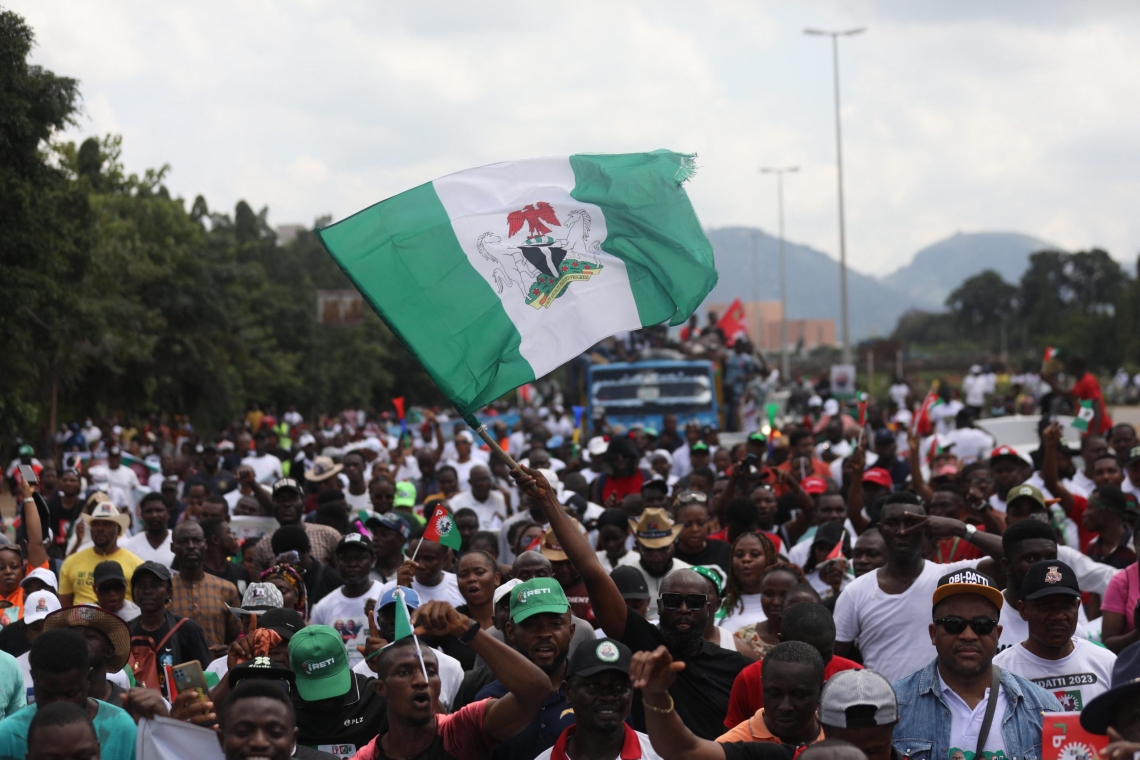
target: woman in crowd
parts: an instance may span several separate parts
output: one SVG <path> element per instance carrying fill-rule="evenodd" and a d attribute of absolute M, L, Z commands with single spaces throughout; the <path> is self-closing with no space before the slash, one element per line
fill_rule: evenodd
<path fill-rule="evenodd" d="M 780 642 L 783 602 L 788 591 L 795 586 L 806 581 L 803 572 L 798 566 L 788 563 L 776 563 L 765 570 L 760 582 L 760 598 L 765 620 L 745 625 L 736 631 L 737 636 L 752 645 L 757 659 L 761 659 Z"/>
<path fill-rule="evenodd" d="M 628 553 L 630 527 L 628 514 L 622 509 L 612 508 L 604 510 L 597 520 L 596 527 L 598 535 L 597 544 L 597 554 L 599 561 L 606 570 L 611 572 L 621 564 L 620 560 Z"/>
<path fill-rule="evenodd" d="M 727 573 L 731 560 L 732 551 L 729 545 L 723 541 L 708 539 L 708 532 L 710 517 L 706 503 L 694 501 L 678 506 L 675 512 L 675 520 L 683 527 L 677 539 L 674 551 L 675 558 L 692 565 L 715 565 Z"/>
<path fill-rule="evenodd" d="M 738 537 L 732 547 L 732 560 L 730 564 L 722 608 L 724 616 L 719 625 L 733 632 L 746 625 L 763 620 L 766 616 L 762 608 L 760 583 L 765 570 L 777 562 L 777 554 L 771 541 L 765 536 L 753 533 L 747 533 Z"/>
<path fill-rule="evenodd" d="M 460 558 L 457 569 L 457 580 L 460 593 L 466 601 L 466 605 L 462 605 L 456 609 L 479 623 L 483 629 L 487 630 L 494 626 L 494 610 L 493 595 L 495 590 L 501 583 L 501 575 L 496 561 L 492 555 L 483 551 L 469 551 Z"/>
<path fill-rule="evenodd" d="M 283 563 L 273 565 L 260 574 L 259 581 L 272 583 L 281 592 L 283 600 L 283 607 L 293 609 L 308 620 L 308 605 L 305 585 L 302 576 L 292 564 Z"/>

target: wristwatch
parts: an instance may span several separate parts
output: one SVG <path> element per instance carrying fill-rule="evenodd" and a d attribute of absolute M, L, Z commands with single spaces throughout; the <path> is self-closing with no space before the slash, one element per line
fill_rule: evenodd
<path fill-rule="evenodd" d="M 463 634 L 456 639 L 463 644 L 469 644 L 482 627 L 478 621 L 473 621 L 472 626 Z"/>
<path fill-rule="evenodd" d="M 972 542 L 973 537 L 978 531 L 976 527 L 972 524 L 966 522 L 965 531 L 965 537 L 964 537 L 967 542 Z"/>

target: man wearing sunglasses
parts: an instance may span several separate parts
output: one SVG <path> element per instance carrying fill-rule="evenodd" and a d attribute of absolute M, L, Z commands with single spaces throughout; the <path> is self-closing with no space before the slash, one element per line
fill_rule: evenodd
<path fill-rule="evenodd" d="M 617 585 L 600 562 L 585 536 L 577 530 L 558 502 L 550 485 L 541 474 L 528 468 L 521 468 L 514 473 L 520 489 L 541 503 L 546 517 L 569 560 L 578 568 L 586 585 L 597 621 L 608 636 L 623 643 L 633 651 L 654 651 L 664 644 L 672 659 L 684 662 L 685 666 L 669 688 L 681 720 L 699 737 L 712 740 L 723 733 L 723 720 L 727 711 L 729 694 L 735 677 L 751 661 L 737 653 L 706 641 L 703 637 L 708 618 L 713 613 L 708 594 L 708 580 L 690 569 L 674 570 L 661 581 L 656 607 L 660 620 L 660 627 L 630 611 Z M 635 698 L 631 713 L 634 729 L 645 731 L 645 710 L 639 698 Z"/>
<path fill-rule="evenodd" d="M 1060 711 L 1060 704 L 1054 696 L 1032 682 L 992 664 L 1001 630 L 998 620 L 1004 596 L 991 578 L 973 569 L 961 569 L 942 577 L 935 591 L 929 634 L 938 657 L 924 668 L 894 683 L 900 719 L 894 733 L 894 746 L 898 752 L 912 758 L 945 758 L 972 752 L 974 757 L 987 759 L 1041 757 L 1042 711 Z"/>

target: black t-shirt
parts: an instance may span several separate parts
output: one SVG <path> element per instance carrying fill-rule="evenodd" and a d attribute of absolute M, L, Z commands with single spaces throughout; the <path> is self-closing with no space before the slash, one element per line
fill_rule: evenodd
<path fill-rule="evenodd" d="M 72 527 L 82 512 L 84 501 L 78 497 L 73 507 L 69 510 L 64 507 L 62 501 L 63 495 L 61 492 L 53 495 L 46 501 L 47 505 L 50 525 L 44 526 L 51 530 L 53 535 L 52 548 L 58 547 L 61 557 Z"/>
<path fill-rule="evenodd" d="M 0 650 L 16 658 L 29 651 L 31 646 L 25 635 L 26 625 L 22 619 L 12 624 L 4 627 L 0 634 Z"/>
<path fill-rule="evenodd" d="M 309 703 L 302 702 L 294 691 L 294 702 L 299 732 L 297 743 L 342 757 L 350 757 L 388 727 L 387 721 L 386 700 L 376 693 L 375 686 L 376 679 L 353 673 L 353 683 L 341 704 L 329 710 L 316 709 Z"/>
<path fill-rule="evenodd" d="M 204 667 L 213 661 L 203 630 L 193 619 L 187 619 L 156 653 L 156 664 L 160 681 L 160 688 L 165 688 L 163 665 L 175 665 L 196 660 Z M 135 619 L 129 624 L 132 638 L 138 636 L 148 636 L 152 641 L 154 646 L 158 645 L 174 625 L 182 618 L 167 611 L 165 621 L 159 629 L 152 631 L 142 628 L 141 617 Z"/>
<path fill-rule="evenodd" d="M 674 546 L 674 557 L 691 565 L 716 565 L 727 573 L 731 562 L 731 548 L 729 544 L 723 541 L 713 539 L 709 539 L 701 551 L 694 553 L 688 553 L 684 551 L 679 543 Z"/>
<path fill-rule="evenodd" d="M 345 583 L 334 568 L 313 558 L 311 568 L 304 574 L 303 578 L 305 585 L 310 610 L 318 602 L 330 593 Z"/>
<path fill-rule="evenodd" d="M 224 563 L 221 571 L 215 571 L 206 565 L 202 565 L 205 572 L 233 583 L 238 589 L 240 593 L 244 593 L 244 590 L 250 581 L 250 576 L 246 568 L 233 562 L 228 561 Z"/>
<path fill-rule="evenodd" d="M 687 664 L 670 689 L 677 713 L 695 735 L 713 741 L 725 731 L 723 723 L 728 710 L 729 696 L 735 678 L 751 661 L 737 652 L 703 641 L 701 648 L 695 656 L 677 658 Z M 659 628 L 632 611 L 628 616 L 622 641 L 634 652 L 654 650 L 666 642 Z M 635 729 L 645 732 L 644 708 L 638 691 L 635 695 L 631 716 Z"/>
<path fill-rule="evenodd" d="M 726 760 L 792 760 L 794 753 L 794 749 L 788 745 L 771 742 L 753 742 L 724 743 L 720 745 L 723 749 Z"/>
<path fill-rule="evenodd" d="M 463 707 L 475 701 L 475 696 L 487 685 L 497 680 L 495 675 L 488 666 L 484 664 L 466 672 L 459 688 L 452 702 L 452 712 L 456 712 Z"/>

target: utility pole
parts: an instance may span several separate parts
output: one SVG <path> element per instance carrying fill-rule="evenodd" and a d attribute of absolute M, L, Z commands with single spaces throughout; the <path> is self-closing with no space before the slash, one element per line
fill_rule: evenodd
<path fill-rule="evenodd" d="M 843 363 L 850 366 L 852 359 L 849 334 L 849 315 L 848 302 L 843 181 L 841 125 L 840 114 L 840 96 L 838 50 L 838 38 L 842 36 L 853 36 L 864 32 L 865 28 L 861 27 L 853 29 L 840 31 L 830 31 L 811 29 L 805 29 L 804 34 L 816 36 L 828 36 L 832 37 L 834 82 L 835 119 L 837 158 L 840 261 L 840 287 Z"/>
<path fill-rule="evenodd" d="M 778 244 L 779 248 L 779 259 L 781 314 L 781 379 L 784 384 L 790 381 L 790 357 L 788 352 L 786 265 L 783 200 L 782 181 L 783 175 L 787 173 L 797 173 L 799 169 L 798 165 L 789 167 L 761 167 L 760 173 L 775 174 L 777 179 Z"/>

